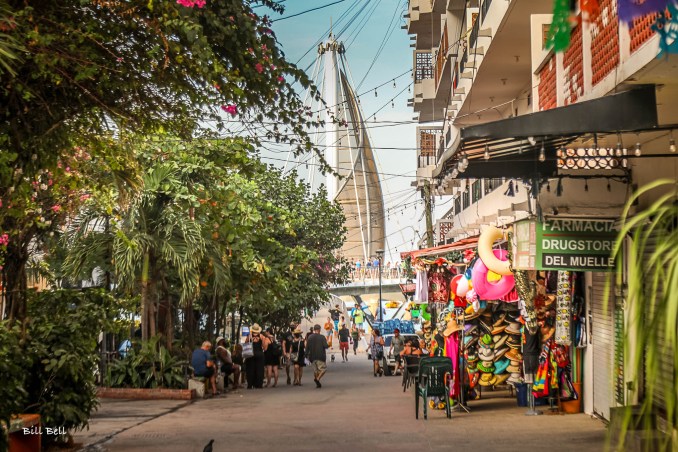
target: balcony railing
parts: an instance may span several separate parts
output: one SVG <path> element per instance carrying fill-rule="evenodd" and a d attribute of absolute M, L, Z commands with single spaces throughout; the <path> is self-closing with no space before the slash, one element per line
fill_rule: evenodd
<path fill-rule="evenodd" d="M 435 166 L 436 162 L 436 156 L 434 155 L 419 155 L 418 158 L 418 168 L 424 168 L 430 166 Z"/>
<path fill-rule="evenodd" d="M 462 209 L 462 204 L 461 197 L 459 196 L 457 196 L 454 201 L 454 210 L 455 214 L 457 214 L 461 213 Z"/>
<path fill-rule="evenodd" d="M 415 82 L 419 82 L 426 79 L 432 79 L 434 74 L 432 62 L 433 62 L 432 55 L 430 52 L 416 52 L 415 59 Z"/>
<path fill-rule="evenodd" d="M 485 179 L 484 188 L 484 194 L 486 195 L 491 192 L 495 190 L 503 184 L 503 179 L 501 178 L 494 178 L 490 179 Z"/>
<path fill-rule="evenodd" d="M 484 0 L 481 5 L 481 17 L 483 21 L 485 20 L 487 13 L 491 5 L 492 1 L 493 0 Z"/>
<path fill-rule="evenodd" d="M 468 61 L 468 49 L 465 47 L 461 58 L 459 64 L 459 69 L 460 73 L 463 73 L 465 69 L 465 66 Z"/>
<path fill-rule="evenodd" d="M 482 195 L 481 184 L 481 180 L 477 180 L 472 183 L 471 189 L 472 197 L 471 202 L 474 203 L 478 202 L 481 199 Z"/>
<path fill-rule="evenodd" d="M 435 74 L 435 79 L 436 87 L 438 86 L 445 63 L 449 45 L 448 33 L 446 23 L 443 26 L 443 32 L 436 55 Z"/>

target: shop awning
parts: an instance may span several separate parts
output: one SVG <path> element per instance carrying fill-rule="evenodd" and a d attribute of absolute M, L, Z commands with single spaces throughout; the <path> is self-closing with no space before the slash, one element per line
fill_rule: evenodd
<path fill-rule="evenodd" d="M 434 177 L 453 171 L 463 150 L 466 154 L 469 164 L 465 171 L 458 174 L 456 178 L 493 178 L 500 177 L 529 179 L 538 176 L 544 177 L 555 176 L 558 172 L 557 150 L 561 147 L 571 146 L 583 139 L 590 140 L 594 134 L 640 133 L 659 129 L 654 85 L 644 85 L 630 90 L 558 108 L 462 128 L 458 147 L 451 157 L 434 171 Z M 539 155 L 543 146 L 546 159 L 540 162 Z M 486 159 L 486 150 L 490 158 Z"/>
<path fill-rule="evenodd" d="M 459 251 L 471 248 L 475 248 L 479 237 L 471 237 L 457 241 L 453 243 L 429 248 L 404 252 L 401 253 L 401 259 L 406 259 L 409 255 L 412 259 L 421 257 L 436 256 L 444 255 L 453 251 Z"/>

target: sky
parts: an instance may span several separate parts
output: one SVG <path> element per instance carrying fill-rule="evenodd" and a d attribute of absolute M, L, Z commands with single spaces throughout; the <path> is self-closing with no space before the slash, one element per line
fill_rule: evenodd
<path fill-rule="evenodd" d="M 341 0 L 332 6 L 322 7 L 338 0 L 285 0 L 283 4 L 286 9 L 282 16 L 260 8 L 254 10 L 259 14 L 268 14 L 275 21 L 272 27 L 289 62 L 298 62 L 300 68 L 312 67 L 317 55 L 317 43 L 321 38 L 326 39 L 331 24 L 336 35 L 343 31 L 339 38 L 347 48 L 346 58 L 355 83 L 365 79 L 360 88 L 353 87 L 359 94 L 368 92 L 360 97 L 364 116 L 368 118 L 378 110 L 376 122 L 367 121 L 370 134 L 378 169 L 382 174 L 382 187 L 386 212 L 386 261 L 400 261 L 400 252 L 416 248 L 417 242 L 424 230 L 423 203 L 420 196 L 410 184 L 416 179 L 416 124 L 412 123 L 414 113 L 406 101 L 414 95 L 405 88 L 413 82 L 409 73 L 395 80 L 395 88 L 392 80 L 412 68 L 412 51 L 406 30 L 400 29 L 405 23 L 403 16 L 407 7 L 407 0 Z M 408 124 L 390 125 L 385 121 L 408 121 Z M 383 48 L 375 62 L 374 60 L 383 41 Z M 374 95 L 374 88 L 384 83 L 382 87 Z M 280 160 L 281 153 L 269 154 Z M 282 167 L 285 162 L 269 161 Z M 321 7 L 317 11 L 302 12 Z M 265 151 L 261 156 L 266 160 Z"/>

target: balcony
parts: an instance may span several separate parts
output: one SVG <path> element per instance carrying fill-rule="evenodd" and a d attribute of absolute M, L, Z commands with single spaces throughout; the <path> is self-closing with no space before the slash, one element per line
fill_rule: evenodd
<path fill-rule="evenodd" d="M 423 34 L 430 33 L 433 20 L 433 10 L 431 0 L 409 0 L 408 11 L 408 19 L 407 28 L 409 34 Z"/>
<path fill-rule="evenodd" d="M 441 127 L 417 127 L 417 147 L 418 151 L 417 160 L 417 182 L 423 182 L 424 179 L 430 179 L 432 176 L 432 172 L 435 167 L 437 160 L 437 150 L 443 141 L 443 131 Z"/>
<path fill-rule="evenodd" d="M 443 97 L 447 97 L 452 82 L 451 71 L 452 62 L 450 62 L 449 55 L 453 53 L 451 48 L 458 48 L 457 43 L 450 46 L 447 23 L 443 27 L 443 31 L 435 58 L 434 75 L 437 97 L 440 93 Z"/>
<path fill-rule="evenodd" d="M 433 63 L 433 55 L 429 52 L 414 51 L 414 88 L 413 107 L 414 111 L 419 113 L 419 122 L 429 122 L 438 119 L 442 119 L 442 108 L 444 108 L 444 101 L 437 101 L 436 96 L 435 71 Z"/>

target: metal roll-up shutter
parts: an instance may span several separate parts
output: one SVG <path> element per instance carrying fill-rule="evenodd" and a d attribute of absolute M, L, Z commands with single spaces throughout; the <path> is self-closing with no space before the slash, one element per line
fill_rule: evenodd
<path fill-rule="evenodd" d="M 610 418 L 610 408 L 613 404 L 613 382 L 612 373 L 614 353 L 614 304 L 612 300 L 605 301 L 605 289 L 607 282 L 607 274 L 600 272 L 592 272 L 591 305 L 592 318 L 591 331 L 591 339 L 593 350 L 593 410 L 599 416 L 607 420 Z"/>
<path fill-rule="evenodd" d="M 676 364 L 674 362 L 674 350 L 666 346 L 665 335 L 663 327 L 654 329 L 658 344 L 662 345 L 659 349 L 658 363 L 659 377 L 662 381 L 654 385 L 655 390 L 652 396 L 653 404 L 661 411 L 666 410 L 667 396 L 667 389 L 664 382 L 671 382 L 675 381 Z M 660 282 L 657 292 L 657 297 L 653 298 L 649 296 L 647 298 L 647 312 L 648 314 L 654 310 L 657 302 L 663 298 L 663 289 Z M 651 237 L 646 244 L 644 251 L 645 260 L 647 261 L 656 248 L 656 239 Z M 649 377 L 646 371 L 644 381 Z M 651 278 L 646 278 L 647 281 L 651 281 Z"/>

